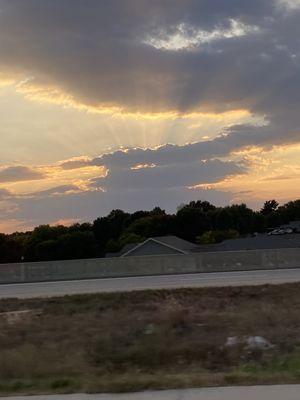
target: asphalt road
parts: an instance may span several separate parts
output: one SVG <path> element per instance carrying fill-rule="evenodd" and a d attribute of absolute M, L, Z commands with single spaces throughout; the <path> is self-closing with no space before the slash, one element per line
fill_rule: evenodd
<path fill-rule="evenodd" d="M 98 279 L 88 280 L 49 282 L 35 283 L 0 285 L 0 298 L 14 298 L 12 297 L 24 298 L 58 296 L 74 294 L 127 291 L 151 289 L 194 287 L 238 286 L 268 284 L 275 284 L 293 282 L 300 282 L 300 268 L 298 269 L 270 270 L 212 273 L 153 276 L 147 276 L 120 278 Z"/>
<path fill-rule="evenodd" d="M 114 394 L 92 395 L 82 395 L 84 394 L 72 395 L 42 396 L 30 397 L 18 397 L 0 398 L 3 400 L 79 400 L 284 400 L 299 400 L 300 396 L 300 385 L 288 385 L 284 386 L 267 386 L 245 387 L 223 388 L 198 389 L 178 390 L 154 392 L 148 392 L 133 394 Z"/>

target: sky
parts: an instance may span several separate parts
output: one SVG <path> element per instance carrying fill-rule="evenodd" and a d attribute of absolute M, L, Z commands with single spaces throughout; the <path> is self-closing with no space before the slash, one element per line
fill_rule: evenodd
<path fill-rule="evenodd" d="M 217 206 L 244 202 L 257 210 L 265 200 L 276 198 L 281 203 L 300 198 L 300 0 L 295 0 L 0 0 L 0 232 L 24 231 L 41 224 L 68 224 L 92 220 L 117 208 L 132 211 L 159 207 L 174 213 L 179 205 L 196 199 L 209 200 Z"/>

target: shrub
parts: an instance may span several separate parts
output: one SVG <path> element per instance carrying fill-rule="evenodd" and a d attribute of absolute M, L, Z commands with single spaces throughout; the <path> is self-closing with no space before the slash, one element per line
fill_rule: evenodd
<path fill-rule="evenodd" d="M 207 231 L 202 235 L 197 237 L 197 243 L 202 244 L 210 244 L 219 243 L 225 240 L 238 238 L 239 236 L 239 232 L 233 229 L 228 229 L 230 230 L 213 230 Z"/>

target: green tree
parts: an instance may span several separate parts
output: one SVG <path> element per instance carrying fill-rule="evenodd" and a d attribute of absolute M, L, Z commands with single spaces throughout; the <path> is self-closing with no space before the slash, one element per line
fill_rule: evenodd
<path fill-rule="evenodd" d="M 182 208 L 177 212 L 176 219 L 176 227 L 177 235 L 187 240 L 191 241 L 195 241 L 196 237 L 202 234 L 207 230 L 211 229 L 211 219 L 209 214 L 204 212 L 201 207 L 199 208 L 189 205 Z"/>
<path fill-rule="evenodd" d="M 86 231 L 79 231 L 75 232 L 70 232 L 58 238 L 58 250 L 60 254 L 60 258 L 67 259 L 72 259 L 91 258 L 97 256 L 98 249 L 97 248 L 97 244 L 94 236 L 92 232 Z"/>
<path fill-rule="evenodd" d="M 93 230 L 96 238 L 101 248 L 105 248 L 107 242 L 111 239 L 117 239 L 121 234 L 123 230 L 125 225 L 125 221 L 128 221 L 129 214 L 121 210 L 117 209 L 112 211 L 108 216 L 99 218 L 94 221 L 93 226 Z"/>
<path fill-rule="evenodd" d="M 166 214 L 157 213 L 159 214 L 150 215 L 144 218 L 139 219 L 132 223 L 128 228 L 126 232 L 129 233 L 133 233 L 140 237 L 147 238 L 157 236 L 161 236 L 171 234 L 174 230 L 174 217 Z"/>
<path fill-rule="evenodd" d="M 211 230 L 206 232 L 202 235 L 198 237 L 197 238 L 196 242 L 200 244 L 210 244 L 219 243 L 225 240 L 238 238 L 239 237 L 239 233 L 238 231 L 233 229 L 223 231 L 219 230 Z"/>

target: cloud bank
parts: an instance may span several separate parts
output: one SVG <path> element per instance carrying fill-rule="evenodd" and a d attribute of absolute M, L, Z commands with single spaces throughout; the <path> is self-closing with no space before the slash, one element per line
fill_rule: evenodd
<path fill-rule="evenodd" d="M 0 170 L 0 183 L 9 182 L 18 182 L 35 180 L 39 180 L 44 178 L 46 176 L 41 172 L 36 170 L 28 167 L 26 166 L 10 166 L 12 167 L 8 167 L 1 169 Z"/>
<path fill-rule="evenodd" d="M 43 209 L 47 215 L 46 219 L 77 218 L 78 207 L 83 218 L 99 215 L 114 207 L 145 208 L 159 204 L 172 206 L 195 196 L 206 196 L 208 192 L 189 189 L 198 185 L 218 183 L 235 176 L 247 176 L 251 167 L 238 152 L 257 147 L 265 152 L 300 143 L 300 44 L 299 39 L 300 5 L 298 0 L 184 0 L 112 0 L 108 1 L 88 0 L 14 0 L 0 0 L 0 80 L 4 82 L 15 80 L 16 91 L 33 100 L 46 101 L 87 110 L 128 115 L 178 117 L 186 118 L 197 113 L 222 113 L 234 110 L 245 110 L 265 122 L 260 124 L 245 124 L 225 126 L 217 137 L 183 145 L 169 144 L 150 149 L 140 148 L 122 149 L 64 161 L 54 166 L 60 174 L 78 172 L 81 176 L 30 194 L 31 201 L 19 195 L 11 197 L 19 209 L 18 219 L 28 217 L 40 222 Z M 39 180 L 47 178 L 42 170 L 28 166 L 9 166 L 0 169 L 0 183 L 8 183 Z M 236 195 L 211 190 L 211 201 L 232 200 Z M 93 175 L 86 177 L 84 169 L 94 167 Z"/>
<path fill-rule="evenodd" d="M 212 0 L 176 0 L 160 1 L 132 0 L 101 2 L 94 0 L 45 0 L 42 5 L 36 0 L 0 0 L 0 31 L 0 71 L 24 77 L 18 88 L 30 97 L 77 104 L 88 108 L 120 110 L 136 113 L 150 113 L 175 112 L 181 114 L 211 111 L 218 112 L 236 109 L 246 109 L 256 115 L 264 116 L 269 123 L 270 133 L 258 128 L 245 132 L 255 140 L 257 136 L 271 135 L 275 143 L 287 137 L 299 139 L 299 122 L 298 107 L 300 99 L 300 47 L 298 39 L 299 33 L 300 9 L 298 1 L 256 0 L 249 2 Z M 169 43 L 171 39 L 180 47 L 176 51 Z M 166 46 L 157 46 L 158 42 L 165 42 Z"/>

